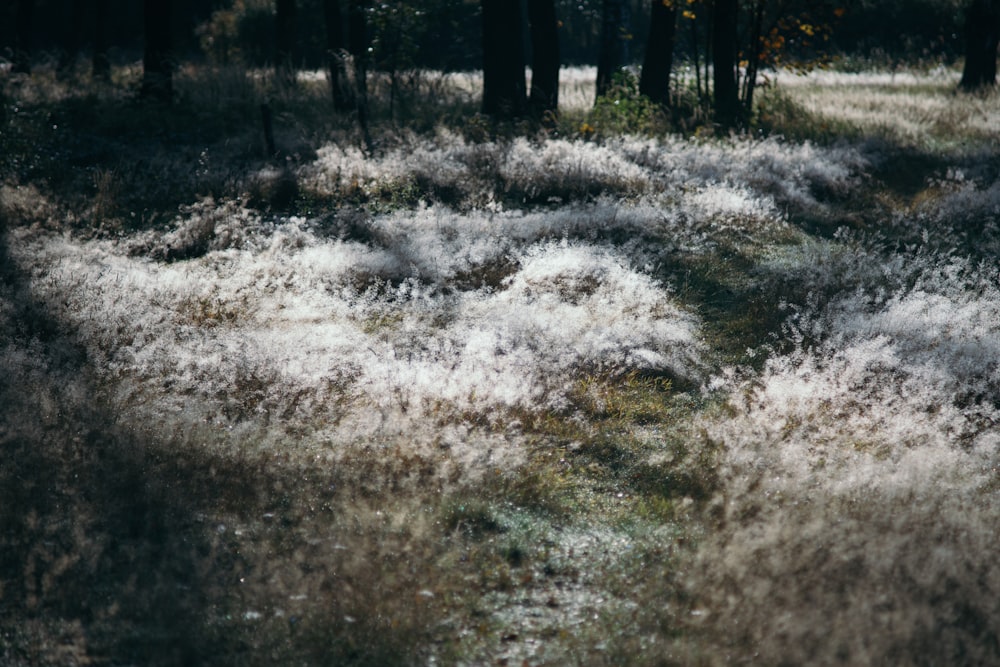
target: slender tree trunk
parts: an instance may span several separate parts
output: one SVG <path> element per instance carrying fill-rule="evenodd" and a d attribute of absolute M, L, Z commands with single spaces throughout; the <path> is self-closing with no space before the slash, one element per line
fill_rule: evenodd
<path fill-rule="evenodd" d="M 109 49 L 107 24 L 110 12 L 110 0 L 94 0 L 94 18 L 95 24 L 92 69 L 92 75 L 95 80 L 110 82 L 110 62 L 108 54 Z"/>
<path fill-rule="evenodd" d="M 140 95 L 144 98 L 168 104 L 172 98 L 172 69 L 171 38 L 171 0 L 144 0 L 144 18 L 145 40 L 143 64 L 143 77 Z"/>
<path fill-rule="evenodd" d="M 661 0 L 652 0 L 649 37 L 640 77 L 639 92 L 658 104 L 667 106 L 669 102 L 669 85 L 672 68 L 676 29 L 677 10 L 673 4 L 667 5 Z"/>
<path fill-rule="evenodd" d="M 66 74 L 72 71 L 80 52 L 81 46 L 81 37 L 86 16 L 85 0 L 71 0 L 71 19 L 64 40 L 64 48 L 60 51 L 58 64 L 59 74 Z"/>
<path fill-rule="evenodd" d="M 523 116 L 527 107 L 524 56 L 520 2 L 513 0 L 481 0 L 483 40 L 483 113 L 499 118 L 513 118 Z"/>
<path fill-rule="evenodd" d="M 603 0 L 602 16 L 601 46 L 598 60 L 597 83 L 597 97 L 605 96 L 610 88 L 615 74 L 626 64 L 628 57 L 628 40 L 630 36 L 628 30 L 628 12 L 625 0 Z"/>
<path fill-rule="evenodd" d="M 742 95 L 744 114 L 745 118 L 752 117 L 754 96 L 759 68 L 763 30 L 765 4 L 764 0 L 754 0 L 753 18 L 748 56 L 747 59 L 748 63 L 742 87 L 743 91 Z"/>
<path fill-rule="evenodd" d="M 30 73 L 34 23 L 33 18 L 35 6 L 35 0 L 18 0 L 15 17 L 15 45 L 13 57 L 13 71 L 19 73 Z"/>
<path fill-rule="evenodd" d="M 712 29 L 713 90 L 714 94 L 715 120 L 721 127 L 730 128 L 738 126 L 741 122 L 738 88 L 736 78 L 737 41 L 737 15 L 739 7 L 739 0 L 716 0 L 713 16 Z"/>
<path fill-rule="evenodd" d="M 295 0 L 276 0 L 275 9 L 275 42 L 274 65 L 278 80 L 281 84 L 286 86 L 294 84 L 295 78 L 294 55 L 295 31 L 295 22 L 297 9 Z"/>
<path fill-rule="evenodd" d="M 691 20 L 687 22 L 691 25 L 691 48 L 696 80 L 696 90 L 699 100 L 707 98 L 707 79 L 705 82 L 706 89 L 703 93 L 702 85 L 701 66 L 699 46 L 699 40 L 698 25 L 696 21 Z M 706 53 L 706 59 L 709 54 Z"/>
<path fill-rule="evenodd" d="M 711 94 L 710 87 L 712 60 L 713 22 L 713 17 L 714 7 L 710 2 L 706 9 L 706 23 L 704 33 L 704 59 L 703 63 L 704 67 L 702 77 L 704 82 L 705 94 L 707 99 Z"/>
<path fill-rule="evenodd" d="M 348 11 L 349 42 L 348 47 L 354 61 L 355 77 L 355 101 L 359 125 L 361 129 L 365 146 L 370 154 L 375 147 L 369 131 L 367 86 L 368 40 L 365 0 L 349 0 Z"/>
<path fill-rule="evenodd" d="M 560 60 L 558 26 L 554 0 L 528 0 L 528 14 L 532 44 L 532 78 L 529 102 L 532 111 L 539 119 L 547 113 L 556 114 L 558 110 L 558 100 Z"/>
<path fill-rule="evenodd" d="M 340 112 L 349 111 L 353 106 L 353 101 L 348 84 L 349 77 L 347 71 L 343 16 L 340 0 L 324 0 L 323 5 L 326 31 L 328 66 L 334 109 Z"/>
<path fill-rule="evenodd" d="M 967 91 L 972 91 L 996 85 L 998 37 L 1000 39 L 1000 0 L 973 0 L 967 9 L 965 30 L 966 44 L 966 54 L 960 88 Z"/>

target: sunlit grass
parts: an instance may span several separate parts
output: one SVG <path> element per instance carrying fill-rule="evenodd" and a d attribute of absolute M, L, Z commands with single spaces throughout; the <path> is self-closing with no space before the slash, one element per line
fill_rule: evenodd
<path fill-rule="evenodd" d="M 778 86 L 764 90 L 759 117 L 761 123 L 796 138 L 835 139 L 839 137 L 877 138 L 936 153 L 973 151 L 984 144 L 996 140 L 1000 107 L 995 93 L 967 94 L 958 91 L 959 71 L 942 70 L 929 73 L 912 73 L 884 74 L 821 72 L 799 77 L 788 73 L 777 75 Z"/>

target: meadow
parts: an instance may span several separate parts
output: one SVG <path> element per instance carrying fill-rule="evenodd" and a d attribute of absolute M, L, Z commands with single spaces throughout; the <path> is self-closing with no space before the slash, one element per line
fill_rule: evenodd
<path fill-rule="evenodd" d="M 0 126 L 0 656 L 3 665 L 443 665 L 1000 664 L 1000 153 L 1000 96 L 956 94 L 956 71 L 779 73 L 766 85 L 750 132 L 723 136 L 695 114 L 682 124 L 623 90 L 593 107 L 593 69 L 564 69 L 561 116 L 553 123 L 496 125 L 479 115 L 477 77 L 421 72 L 371 84 L 373 150 L 368 152 L 352 119 L 332 114 L 323 75 L 302 75 L 293 87 L 279 87 L 266 73 L 187 67 L 177 72 L 177 103 L 165 110 L 135 100 L 136 71 L 116 69 L 111 86 L 37 67 L 30 77 L 4 74 Z M 277 155 L 265 151 L 259 106 L 266 101 L 274 113 Z"/>

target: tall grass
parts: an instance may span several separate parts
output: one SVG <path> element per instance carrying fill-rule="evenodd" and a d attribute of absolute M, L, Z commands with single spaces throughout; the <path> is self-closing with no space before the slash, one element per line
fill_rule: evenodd
<path fill-rule="evenodd" d="M 172 110 L 147 107 L 128 94 L 129 71 L 106 89 L 46 75 L 6 79 L 0 211 L 0 657 L 5 664 L 668 664 L 989 663 L 998 661 L 997 426 L 999 416 L 996 164 L 988 123 L 995 99 L 954 97 L 949 76 L 818 75 L 779 86 L 761 106 L 759 134 L 711 138 L 664 133 L 663 117 L 635 128 L 641 107 L 591 112 L 587 72 L 566 76 L 566 111 L 556 127 L 495 126 L 475 114 L 476 76 L 414 75 L 389 106 L 381 81 L 372 85 L 374 151 L 368 152 L 352 117 L 331 114 L 323 77 L 305 75 L 291 88 L 272 87 L 266 74 L 185 68 Z M 265 154 L 259 112 L 266 101 L 274 112 L 278 156 Z"/>

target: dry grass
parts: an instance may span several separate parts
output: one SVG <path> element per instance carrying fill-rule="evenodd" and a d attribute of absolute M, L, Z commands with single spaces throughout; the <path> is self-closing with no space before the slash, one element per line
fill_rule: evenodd
<path fill-rule="evenodd" d="M 475 114 L 475 76 L 415 76 L 389 109 L 382 81 L 372 83 L 375 154 L 365 156 L 353 119 L 329 113 L 323 77 L 305 76 L 290 90 L 273 87 L 266 74 L 189 68 L 178 73 L 178 100 L 169 111 L 134 102 L 135 71 L 117 71 L 109 88 L 37 73 L 3 80 L 8 106 L 0 154 L 0 654 L 3 664 L 583 664 L 985 664 L 998 661 L 1000 570 L 995 566 L 998 414 L 996 252 L 1000 247 L 993 129 L 997 98 L 954 96 L 951 76 L 816 75 L 769 92 L 758 118 L 771 137 L 693 138 L 663 134 L 666 121 L 635 100 L 591 112 L 589 72 L 568 71 L 558 127 L 494 126 Z M 258 106 L 267 101 L 276 117 L 279 160 L 264 154 Z"/>

